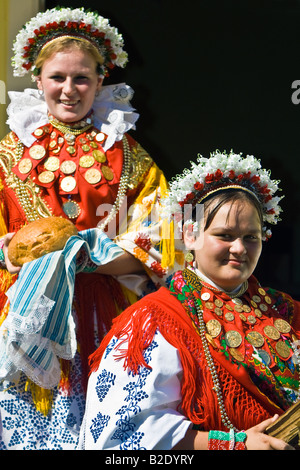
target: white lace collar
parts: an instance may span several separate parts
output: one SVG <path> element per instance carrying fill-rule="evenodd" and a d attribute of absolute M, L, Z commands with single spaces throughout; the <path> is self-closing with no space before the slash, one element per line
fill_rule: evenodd
<path fill-rule="evenodd" d="M 99 95 L 95 100 L 93 105 L 94 117 L 94 126 L 109 136 L 107 137 L 104 147 L 105 151 L 109 149 L 115 142 L 121 140 L 125 132 L 135 128 L 135 124 L 140 115 L 134 112 L 134 110 L 130 103 L 134 93 L 131 87 L 123 83 L 114 85 L 103 86 Z M 7 109 L 8 118 L 7 123 L 12 131 L 14 131 L 25 146 L 30 147 L 36 140 L 32 133 L 39 127 L 48 123 L 48 119 L 47 106 L 43 96 L 40 96 L 36 89 L 27 88 L 22 92 L 16 92 L 12 91 L 8 93 L 11 102 Z"/>

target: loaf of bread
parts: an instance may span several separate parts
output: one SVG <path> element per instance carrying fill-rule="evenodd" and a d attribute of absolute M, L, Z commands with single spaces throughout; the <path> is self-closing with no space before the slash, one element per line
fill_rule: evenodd
<path fill-rule="evenodd" d="M 30 223 L 26 225 L 16 233 L 10 242 L 8 248 L 8 256 L 11 263 L 15 266 L 22 266 L 24 263 L 32 261 L 48 253 L 63 249 L 67 241 L 71 236 L 76 235 L 78 232 L 74 224 L 70 221 L 61 217 L 53 217 L 42 218 Z"/>

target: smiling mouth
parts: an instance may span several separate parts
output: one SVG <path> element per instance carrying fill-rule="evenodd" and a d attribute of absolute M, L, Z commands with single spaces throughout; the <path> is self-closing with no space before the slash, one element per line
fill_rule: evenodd
<path fill-rule="evenodd" d="M 77 104 L 78 104 L 78 103 L 77 99 L 76 101 L 72 101 L 60 100 L 60 103 L 66 106 L 73 106 Z"/>

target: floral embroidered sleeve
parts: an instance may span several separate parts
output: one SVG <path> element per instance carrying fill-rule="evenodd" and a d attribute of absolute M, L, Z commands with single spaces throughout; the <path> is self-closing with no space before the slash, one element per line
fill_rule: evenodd
<path fill-rule="evenodd" d="M 85 416 L 81 430 L 80 443 L 80 449 L 141 450 L 147 450 L 151 449 L 164 450 L 172 449 L 184 436 L 191 423 L 181 414 L 176 410 L 180 400 L 180 383 L 181 365 L 177 350 L 168 343 L 158 332 L 150 345 L 144 352 L 145 361 L 152 368 L 141 368 L 140 373 L 135 375 L 123 369 L 123 360 L 116 359 L 115 348 L 118 344 L 118 340 L 114 336 L 106 350 L 98 370 L 91 375 L 89 386 Z"/>

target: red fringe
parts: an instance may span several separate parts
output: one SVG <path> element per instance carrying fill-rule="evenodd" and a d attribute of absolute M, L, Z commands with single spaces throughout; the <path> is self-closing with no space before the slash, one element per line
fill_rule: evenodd
<path fill-rule="evenodd" d="M 89 372 L 88 357 L 96 350 L 95 337 L 97 335 L 100 342 L 111 327 L 113 318 L 117 316 L 120 310 L 124 310 L 128 306 L 122 290 L 118 282 L 110 276 L 93 273 L 80 273 L 76 275 L 75 284 L 75 308 L 77 313 L 79 346 L 82 366 L 82 381 L 84 390 L 86 390 Z"/>
<path fill-rule="evenodd" d="M 91 372 L 95 372 L 98 368 L 103 354 L 112 337 L 123 338 L 117 349 L 119 359 L 124 359 L 124 369 L 129 368 L 134 374 L 138 373 L 140 365 L 149 368 L 151 367 L 144 361 L 143 352 L 153 340 L 155 332 L 158 328 L 166 340 L 179 351 L 183 370 L 181 389 L 182 401 L 179 408 L 189 420 L 207 430 L 213 429 L 226 430 L 222 422 L 216 395 L 212 390 L 213 386 L 212 378 L 205 359 L 200 338 L 179 301 L 174 297 L 170 295 L 168 289 L 162 288 L 157 292 L 147 296 L 129 308 L 113 321 L 113 327 L 104 339 L 97 351 L 90 356 L 90 366 Z M 215 361 L 223 391 L 223 396 L 227 412 L 231 420 L 238 429 L 246 429 L 268 418 L 274 414 L 272 407 L 268 408 L 268 404 L 258 400 L 242 385 L 220 364 Z M 124 350 L 123 344 L 128 342 Z"/>

